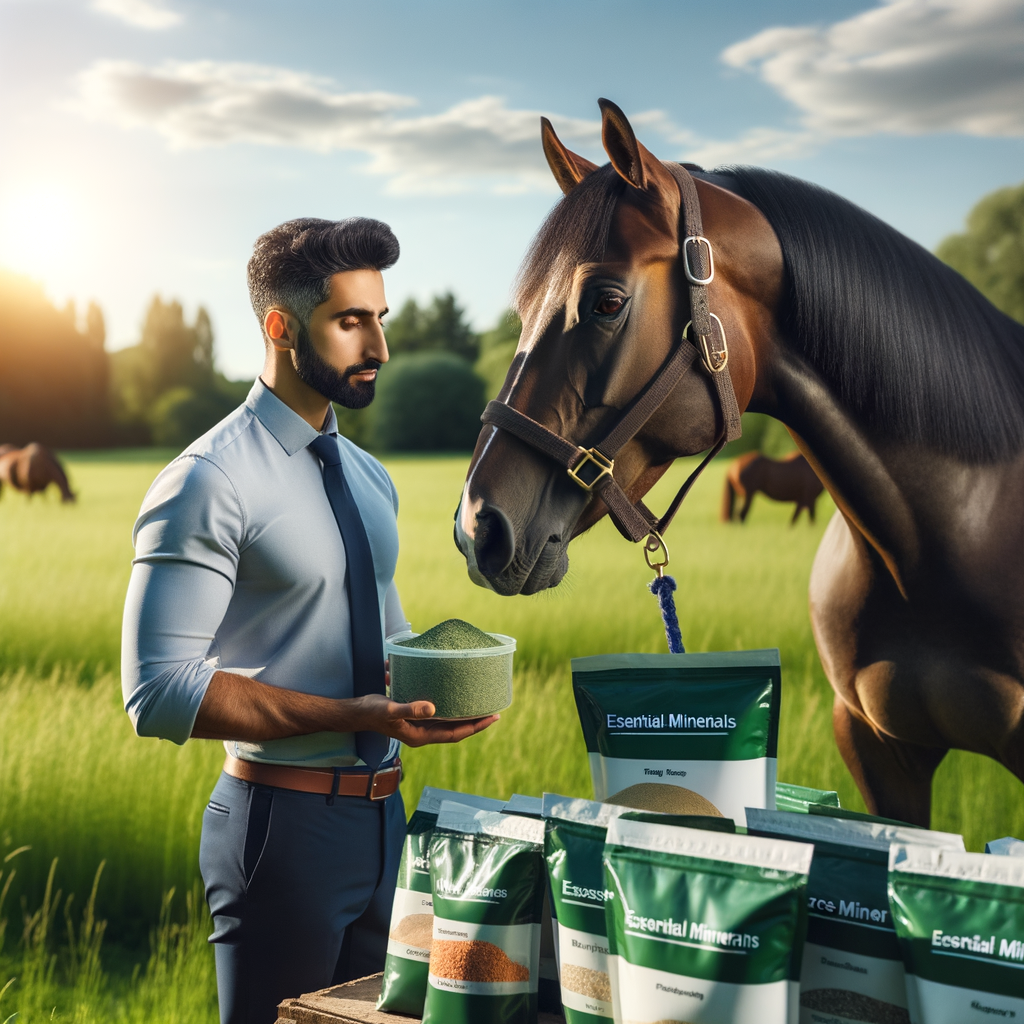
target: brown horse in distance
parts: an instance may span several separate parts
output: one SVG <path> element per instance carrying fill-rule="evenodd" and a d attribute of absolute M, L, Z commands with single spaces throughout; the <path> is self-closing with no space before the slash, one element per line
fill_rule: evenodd
<path fill-rule="evenodd" d="M 51 484 L 56 484 L 60 491 L 63 502 L 73 502 L 76 497 L 70 489 L 66 475 L 58 459 L 48 448 L 36 443 L 31 443 L 21 449 L 11 444 L 0 446 L 0 484 L 7 483 L 12 487 L 29 495 L 43 491 Z"/>
<path fill-rule="evenodd" d="M 817 553 L 810 581 L 811 620 L 822 663 L 835 692 L 832 723 L 839 748 L 872 812 L 925 825 L 929 822 L 933 773 L 951 747 L 987 754 L 1024 780 L 1024 455 L 1024 328 L 999 312 L 959 275 L 895 230 L 833 193 L 775 172 L 737 166 L 713 173 L 693 169 L 705 235 L 715 250 L 715 272 L 706 294 L 728 337 L 727 367 L 739 408 L 768 414 L 785 424 L 838 506 Z M 671 170 L 640 144 L 621 109 L 602 100 L 603 142 L 611 164 L 600 167 L 564 148 L 548 124 L 541 130 L 548 162 L 564 194 L 535 238 L 519 276 L 517 306 L 523 322 L 520 344 L 498 399 L 584 449 L 597 444 L 682 341 L 691 306 L 680 253 L 680 187 Z M 501 594 L 533 593 L 558 584 L 568 569 L 567 544 L 608 512 L 602 501 L 576 484 L 559 464 L 505 430 L 487 424 L 480 433 L 456 518 L 456 539 L 474 581 Z M 613 475 L 632 501 L 645 495 L 676 458 L 708 450 L 723 432 L 723 417 L 710 373 L 697 361 L 615 458 Z"/>
<path fill-rule="evenodd" d="M 739 522 L 745 523 L 755 494 L 761 492 L 774 501 L 797 503 L 790 524 L 795 524 L 802 510 L 806 508 L 810 522 L 815 522 L 816 501 L 823 489 L 823 485 L 802 454 L 794 451 L 778 461 L 755 451 L 742 454 L 732 461 L 727 471 L 723 494 L 721 518 L 724 523 L 736 519 L 735 502 L 737 495 L 744 500 L 738 514 Z"/>

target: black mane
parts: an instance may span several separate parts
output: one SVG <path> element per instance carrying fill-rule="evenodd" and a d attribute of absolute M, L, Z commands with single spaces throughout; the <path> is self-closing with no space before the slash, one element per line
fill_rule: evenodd
<path fill-rule="evenodd" d="M 917 442 L 959 458 L 984 461 L 1004 458 L 1024 448 L 1024 327 L 999 311 L 962 277 L 922 247 L 872 215 L 826 189 L 777 172 L 749 167 L 730 167 L 706 176 L 745 197 L 765 215 L 781 242 L 787 280 L 779 322 L 789 341 L 823 377 L 842 403 L 876 433 L 907 442 Z"/>

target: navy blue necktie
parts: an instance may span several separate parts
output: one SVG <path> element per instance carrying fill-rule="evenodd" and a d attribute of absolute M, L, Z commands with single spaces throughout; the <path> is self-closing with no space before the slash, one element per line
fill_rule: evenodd
<path fill-rule="evenodd" d="M 343 471 L 337 436 L 326 434 L 317 437 L 308 447 L 322 460 L 324 486 L 341 534 L 347 557 L 346 588 L 350 612 L 353 673 L 353 697 L 385 692 L 384 661 L 377 587 L 371 549 L 359 511 Z M 380 733 L 364 731 L 355 733 L 356 753 L 372 769 L 376 769 L 384 759 L 389 747 L 389 738 Z"/>

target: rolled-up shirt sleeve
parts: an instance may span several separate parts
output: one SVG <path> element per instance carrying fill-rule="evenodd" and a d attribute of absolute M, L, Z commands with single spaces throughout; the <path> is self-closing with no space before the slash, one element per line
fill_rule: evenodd
<path fill-rule="evenodd" d="M 245 523 L 243 509 L 229 478 L 215 465 L 202 457 L 188 456 L 175 461 L 161 473 L 146 496 L 133 535 L 136 552 L 125 605 L 122 634 L 122 690 L 125 708 L 139 736 L 157 736 L 182 745 L 190 736 L 198 710 L 214 672 L 219 668 L 215 637 L 232 596 Z"/>
<path fill-rule="evenodd" d="M 408 630 L 412 627 L 405 616 L 395 583 L 393 579 L 385 595 L 384 606 L 384 633 L 385 637 Z"/>

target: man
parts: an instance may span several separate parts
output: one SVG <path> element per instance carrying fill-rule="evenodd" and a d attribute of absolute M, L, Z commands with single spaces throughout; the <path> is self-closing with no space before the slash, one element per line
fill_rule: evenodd
<path fill-rule="evenodd" d="M 412 745 L 459 741 L 491 724 L 497 716 L 464 723 L 433 722 L 431 703 L 397 704 L 386 699 L 382 636 L 408 628 L 393 580 L 398 550 L 396 491 L 382 465 L 339 434 L 331 400 L 358 409 L 372 401 L 378 368 L 389 359 L 382 324 L 387 308 L 381 272 L 396 262 L 400 246 L 388 227 L 375 220 L 355 218 L 338 222 L 307 218 L 288 222 L 258 238 L 248 268 L 250 295 L 267 346 L 264 369 L 244 404 L 163 469 L 147 494 L 134 532 L 136 554 L 124 613 L 122 675 L 125 706 L 139 734 L 184 743 L 189 737 L 225 740 L 228 759 L 204 814 L 200 863 L 212 916 L 222 1024 L 272 1024 L 279 1000 L 382 969 L 405 822 L 400 792 L 399 741 Z"/>

